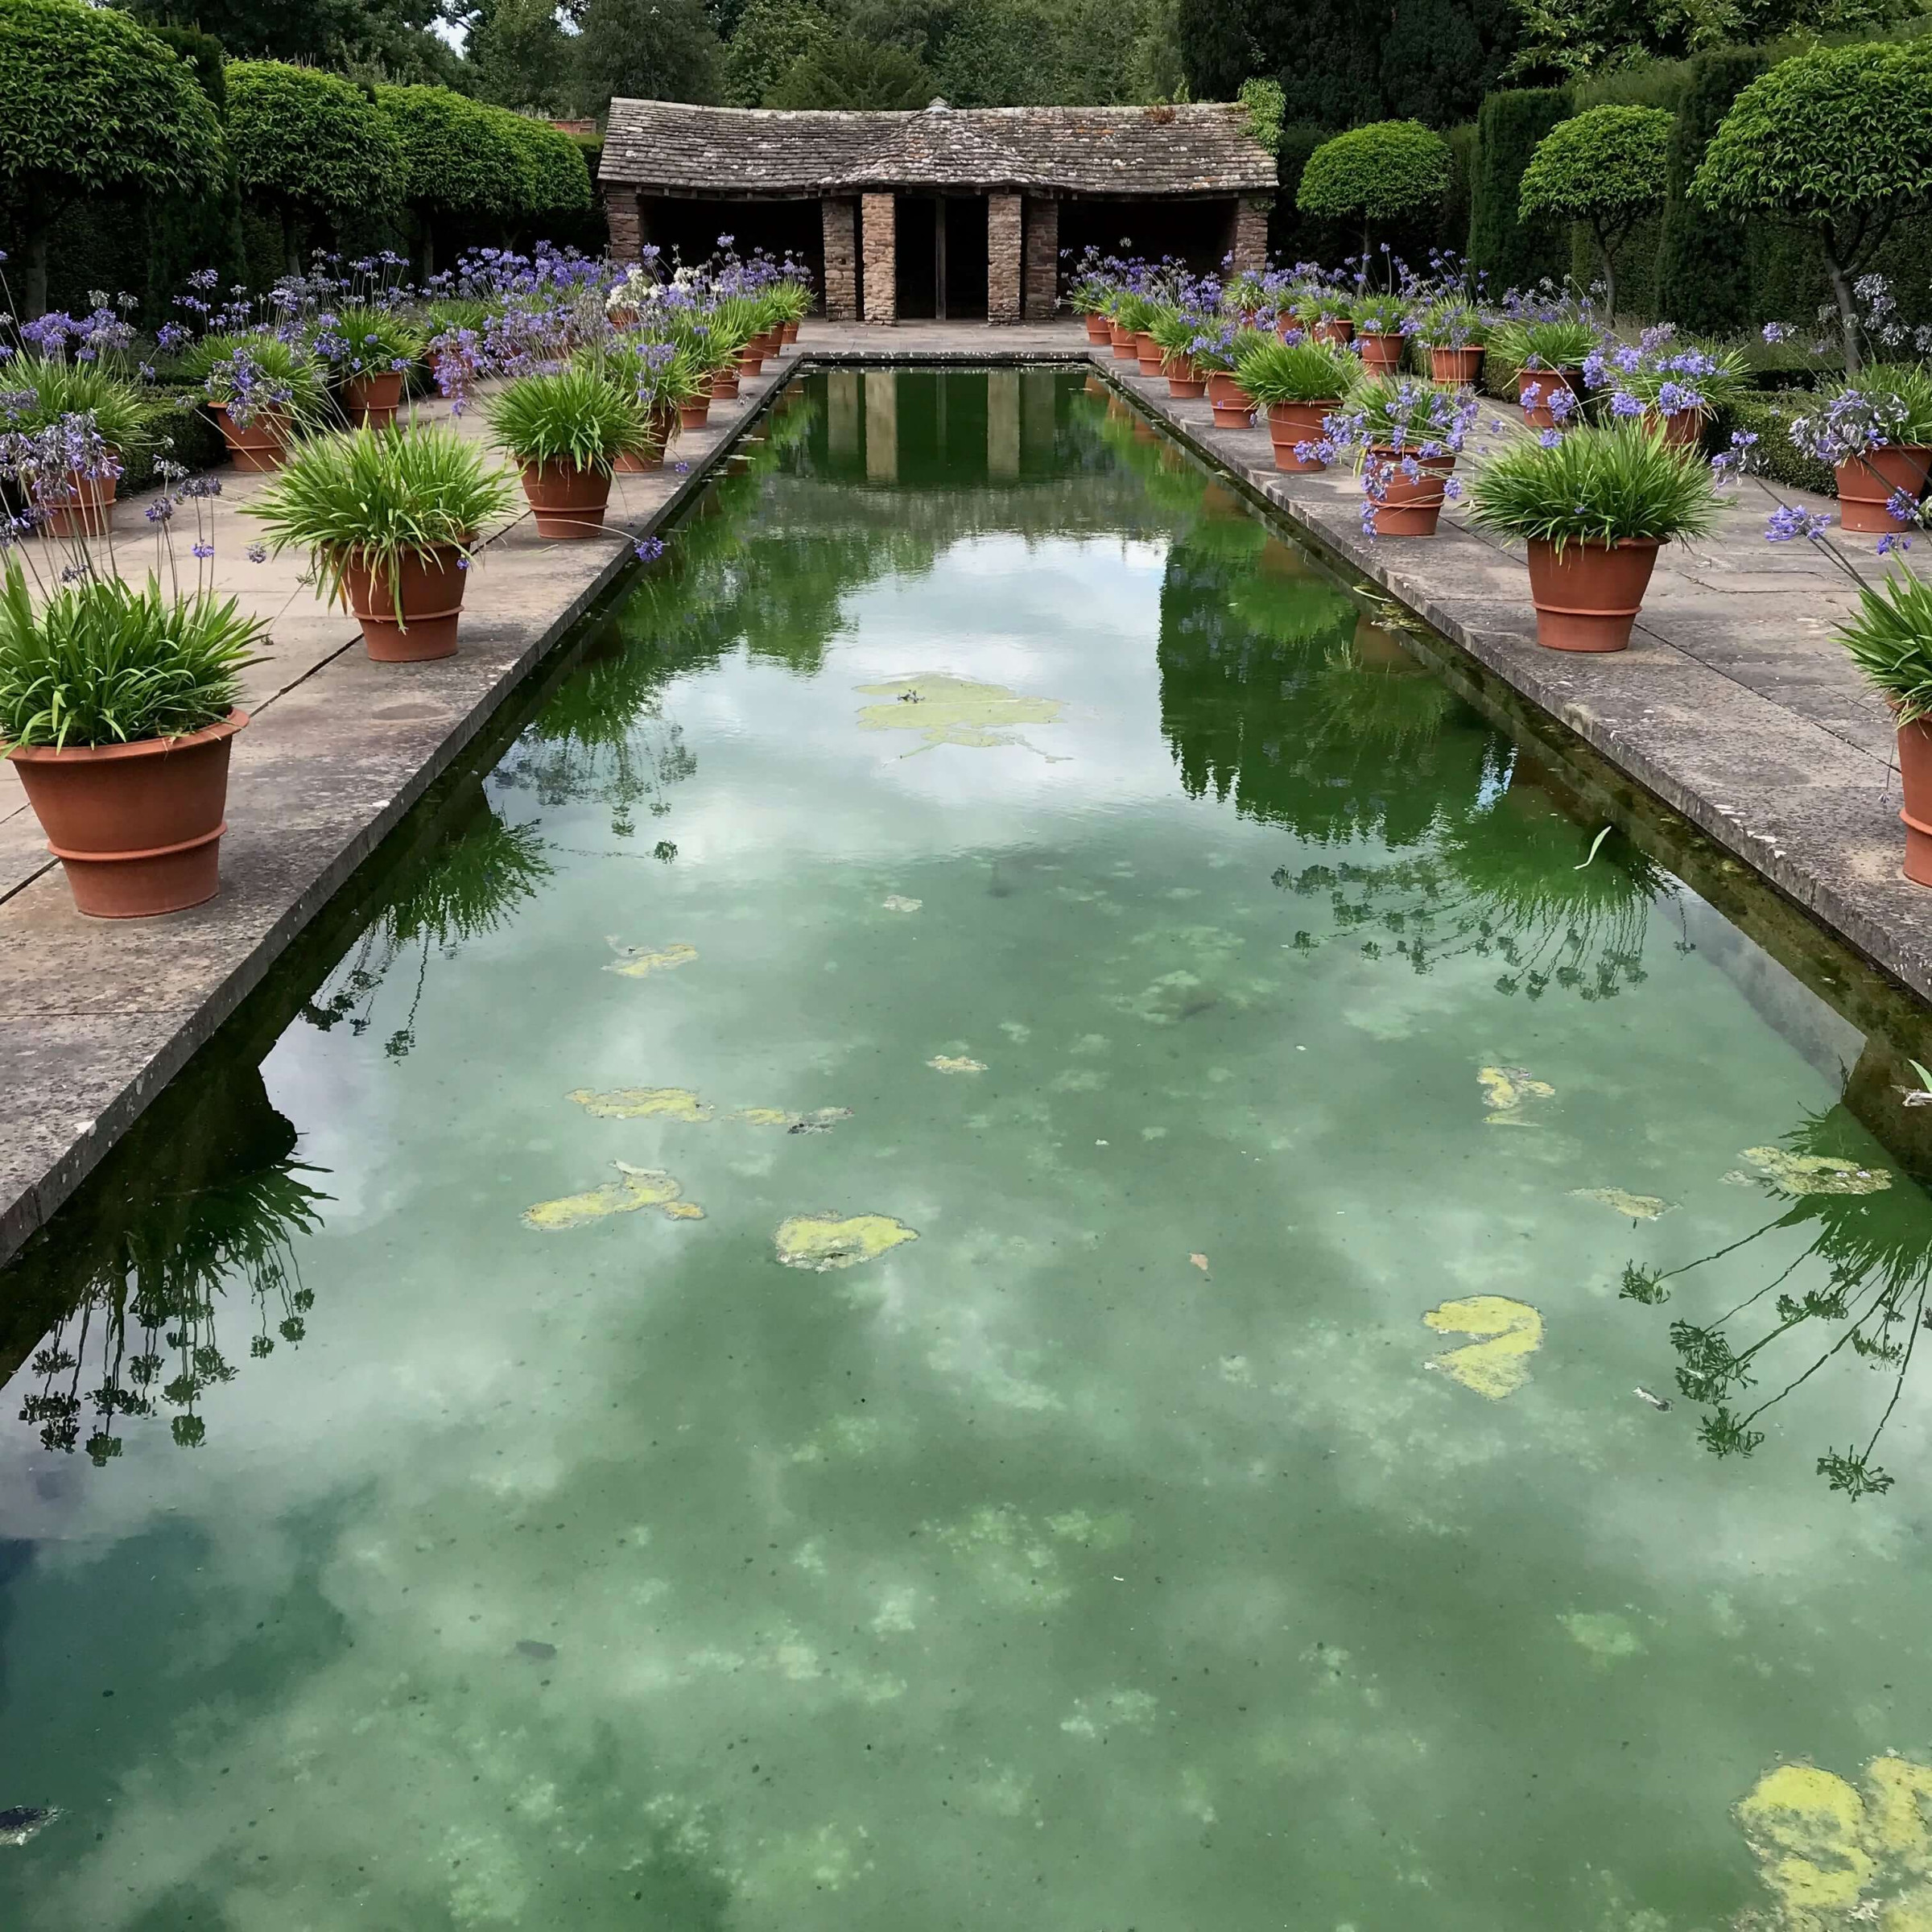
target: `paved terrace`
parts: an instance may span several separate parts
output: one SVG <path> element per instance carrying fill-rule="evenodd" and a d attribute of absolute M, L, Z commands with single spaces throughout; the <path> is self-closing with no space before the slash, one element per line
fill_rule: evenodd
<path fill-rule="evenodd" d="M 221 895 L 208 905 L 159 922 L 124 925 L 80 919 L 10 772 L 0 773 L 0 1259 L 50 1214 L 625 565 L 632 534 L 662 522 L 798 362 L 791 353 L 675 450 L 689 473 L 619 479 L 608 535 L 595 542 L 546 543 L 523 514 L 490 533 L 470 592 L 459 654 L 402 671 L 369 663 L 353 619 L 322 605 L 291 559 L 254 566 L 243 555 L 254 527 L 237 513 L 263 481 L 229 473 L 214 508 L 217 583 L 274 623 L 275 649 L 248 679 L 251 727 L 236 742 Z M 1385 587 L 1517 691 L 1552 715 L 1922 997 L 1932 998 L 1932 896 L 1898 876 L 1902 836 L 1887 716 L 1830 637 L 1852 599 L 1846 580 L 1810 547 L 1766 545 L 1761 496 L 1742 495 L 1709 541 L 1663 554 L 1633 650 L 1607 658 L 1571 658 L 1538 649 L 1521 555 L 1468 530 L 1452 509 L 1435 540 L 1370 543 L 1360 534 L 1358 489 L 1347 473 L 1289 477 L 1274 471 L 1265 431 L 1217 431 L 1205 403 L 1177 403 L 1102 351 L 1092 358 L 1147 411 L 1228 469 L 1320 547 Z M 1085 335 L 1076 325 L 906 324 L 890 331 L 814 322 L 804 335 L 807 360 L 975 363 L 1087 359 Z M 151 559 L 142 498 L 116 512 L 126 568 L 138 575 Z M 1845 545 L 1870 567 L 1870 542 Z"/>

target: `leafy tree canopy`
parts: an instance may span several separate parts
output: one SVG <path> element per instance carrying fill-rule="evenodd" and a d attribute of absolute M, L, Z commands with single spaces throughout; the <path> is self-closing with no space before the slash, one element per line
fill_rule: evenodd
<path fill-rule="evenodd" d="M 708 101 L 718 99 L 720 46 L 699 0 L 586 0 L 576 45 L 578 102 L 584 112 L 601 118 L 613 97 Z"/>
<path fill-rule="evenodd" d="M 936 92 L 933 76 L 916 59 L 898 48 L 841 37 L 827 42 L 795 62 L 766 98 L 766 105 L 780 109 L 911 109 L 925 106 Z"/>
<path fill-rule="evenodd" d="M 555 115 L 566 111 L 572 101 L 572 47 L 559 19 L 555 0 L 482 0 L 469 22 L 465 47 L 472 83 L 479 98 L 506 107 Z"/>
<path fill-rule="evenodd" d="M 518 205 L 522 200 L 522 151 L 497 126 L 491 109 L 444 89 L 419 85 L 403 87 L 383 85 L 376 89 L 376 105 L 398 142 L 402 160 L 402 198 L 415 207 L 486 214 Z"/>
<path fill-rule="evenodd" d="M 750 0 L 725 50 L 723 60 L 723 94 L 726 104 L 747 108 L 774 104 L 767 98 L 800 60 L 822 50 L 839 36 L 839 22 L 827 0 Z"/>
<path fill-rule="evenodd" d="M 130 11 L 145 21 L 188 23 L 219 39 L 232 57 L 293 60 L 336 67 L 380 68 L 390 78 L 413 80 L 447 76 L 460 65 L 447 44 L 428 31 L 440 19 L 456 17 L 460 10 L 443 0 L 122 0 Z"/>
<path fill-rule="evenodd" d="M 1327 219 L 1358 219 L 1365 221 L 1404 220 L 1441 204 L 1450 188 L 1451 152 L 1445 139 L 1416 122 L 1380 122 L 1351 130 L 1324 143 L 1308 159 L 1297 193 L 1297 206 L 1304 212 Z"/>
<path fill-rule="evenodd" d="M 1664 200 L 1672 115 L 1661 109 L 1638 106 L 1607 105 L 1592 108 L 1556 126 L 1539 143 L 1521 179 L 1518 206 L 1523 220 L 1542 215 L 1600 223 L 1616 229 Z"/>
<path fill-rule="evenodd" d="M 390 124 L 359 89 L 340 76 L 279 61 L 231 62 L 226 71 L 229 140 L 243 188 L 286 206 L 331 212 L 400 200 L 405 180 L 404 155 Z"/>

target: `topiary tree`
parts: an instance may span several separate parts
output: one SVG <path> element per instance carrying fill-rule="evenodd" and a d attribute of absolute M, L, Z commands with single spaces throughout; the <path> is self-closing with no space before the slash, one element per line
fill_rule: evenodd
<path fill-rule="evenodd" d="M 1606 312 L 1613 321 L 1616 315 L 1615 251 L 1638 219 L 1664 200 L 1672 116 L 1661 109 L 1604 104 L 1559 123 L 1538 143 L 1521 180 L 1518 215 L 1526 221 L 1541 216 L 1587 224 L 1602 257 Z"/>
<path fill-rule="evenodd" d="M 1690 199 L 1689 188 L 1712 136 L 1742 89 L 1766 70 L 1766 57 L 1757 51 L 1725 49 L 1695 56 L 1674 122 L 1666 173 L 1666 191 L 1657 254 L 1657 303 L 1660 313 L 1697 333 L 1726 333 L 1745 327 L 1752 319 L 1747 230 L 1736 217 L 1715 213 Z"/>
<path fill-rule="evenodd" d="M 1568 93 L 1558 89 L 1513 89 L 1498 91 L 1485 98 L 1479 112 L 1476 165 L 1472 183 L 1468 254 L 1471 269 L 1486 275 L 1492 291 L 1528 288 L 1545 276 L 1559 277 L 1565 270 L 1566 239 L 1558 225 L 1543 218 L 1525 223 L 1520 216 L 1520 185 L 1522 174 L 1542 137 L 1571 113 Z"/>
<path fill-rule="evenodd" d="M 25 266 L 24 308 L 29 317 L 46 308 L 48 233 L 64 207 L 83 196 L 135 190 L 155 197 L 200 193 L 219 186 L 225 166 L 221 130 L 213 109 L 187 64 L 124 15 L 64 0 L 0 0 L 0 178 L 22 233 Z"/>
<path fill-rule="evenodd" d="M 301 270 L 303 229 L 318 218 L 334 225 L 352 208 L 394 205 L 402 199 L 405 169 L 402 149 L 389 123 L 359 88 L 337 76 L 279 62 L 232 62 L 227 68 L 228 134 L 244 193 L 272 208 L 282 221 L 288 266 L 293 273 Z"/>
<path fill-rule="evenodd" d="M 402 163 L 400 194 L 415 218 L 425 275 L 435 272 L 436 231 L 453 220 L 468 225 L 485 218 L 497 222 L 522 208 L 524 186 L 523 151 L 494 118 L 502 113 L 437 86 L 377 86 L 374 101 L 398 145 Z"/>
<path fill-rule="evenodd" d="M 1812 237 L 1828 274 L 1843 333 L 1847 373 L 1856 373 L 1862 362 L 1852 284 L 1901 214 L 1922 204 L 1932 188 L 1932 60 L 1915 44 L 1869 43 L 1815 49 L 1781 63 L 1743 89 L 1713 136 L 1690 185 L 1693 199 L 1715 212 L 1799 227 Z"/>
<path fill-rule="evenodd" d="M 776 108 L 836 109 L 910 109 L 925 106 L 938 89 L 933 76 L 915 57 L 900 49 L 840 37 L 799 60 L 767 96 L 767 105 Z"/>
<path fill-rule="evenodd" d="M 584 148 L 571 136 L 539 122 L 498 108 L 479 109 L 517 161 L 516 200 L 505 212 L 536 224 L 581 213 L 590 207 L 593 193 Z"/>
<path fill-rule="evenodd" d="M 1367 256 L 1373 224 L 1426 219 L 1440 208 L 1450 192 L 1451 160 L 1449 146 L 1441 135 L 1412 121 L 1376 122 L 1355 128 L 1323 143 L 1308 159 L 1296 192 L 1297 204 L 1303 212 L 1323 218 L 1359 223 L 1364 256 Z"/>

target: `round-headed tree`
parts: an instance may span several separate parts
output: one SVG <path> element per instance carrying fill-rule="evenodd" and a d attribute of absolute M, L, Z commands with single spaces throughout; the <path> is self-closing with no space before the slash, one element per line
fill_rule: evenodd
<path fill-rule="evenodd" d="M 1389 121 L 1358 126 L 1320 145 L 1309 157 L 1302 173 L 1295 201 L 1300 211 L 1322 219 L 1345 222 L 1359 228 L 1365 257 L 1375 225 L 1414 223 L 1433 215 L 1448 196 L 1451 178 L 1451 152 L 1443 136 L 1413 121 Z"/>
<path fill-rule="evenodd" d="M 540 239 L 544 222 L 581 214 L 592 205 L 592 191 L 586 154 L 582 147 L 568 135 L 543 122 L 500 109 L 487 108 L 481 110 L 517 157 L 517 198 L 505 211 L 506 217 L 534 223 Z"/>
<path fill-rule="evenodd" d="M 1693 199 L 1715 212 L 1799 227 L 1813 238 L 1831 283 L 1844 339 L 1847 373 L 1856 373 L 1861 361 L 1852 282 L 1879 249 L 1900 216 L 1922 204 L 1932 188 L 1932 60 L 1918 43 L 1867 43 L 1813 49 L 1777 64 L 1744 88 L 1711 138 L 1690 187 Z"/>
<path fill-rule="evenodd" d="M 318 221 L 332 225 L 350 208 L 393 207 L 402 200 L 406 174 L 402 151 L 391 126 L 360 88 L 338 76 L 277 61 L 232 62 L 226 69 L 228 136 L 244 195 L 273 208 L 283 222 L 290 269 L 299 272 L 303 230 Z"/>
<path fill-rule="evenodd" d="M 0 0 L 0 177 L 22 231 L 25 262 L 24 308 L 34 317 L 46 308 L 48 230 L 65 205 L 85 196 L 133 192 L 162 197 L 202 193 L 220 184 L 225 164 L 220 123 L 192 68 L 124 14 L 66 0 Z"/>
<path fill-rule="evenodd" d="M 469 231 L 485 222 L 500 229 L 505 220 L 521 212 L 524 196 L 524 165 L 521 146 L 504 130 L 500 117 L 518 118 L 440 87 L 378 85 L 376 107 L 396 140 L 402 159 L 401 196 L 415 217 L 426 274 L 435 272 L 436 233 L 456 225 Z"/>
<path fill-rule="evenodd" d="M 1539 142 L 1522 176 L 1519 191 L 1519 218 L 1528 221 L 1541 216 L 1587 224 L 1595 237 L 1602 260 L 1607 312 L 1613 320 L 1616 314 L 1615 253 L 1639 219 L 1662 205 L 1665 197 L 1673 116 L 1661 109 L 1604 104 L 1560 122 Z"/>

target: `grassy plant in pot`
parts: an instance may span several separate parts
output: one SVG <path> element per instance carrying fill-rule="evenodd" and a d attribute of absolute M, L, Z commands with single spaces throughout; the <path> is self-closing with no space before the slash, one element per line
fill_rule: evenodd
<path fill-rule="evenodd" d="M 1444 503 L 1460 492 L 1451 474 L 1479 407 L 1471 391 L 1413 377 L 1364 375 L 1329 422 L 1332 443 L 1360 451 L 1364 486 L 1362 518 L 1364 532 L 1371 537 L 1433 537 Z"/>
<path fill-rule="evenodd" d="M 1884 697 L 1896 720 L 1903 807 L 1900 815 L 1906 829 L 1903 875 L 1913 882 L 1932 887 L 1932 586 L 1905 568 L 1877 584 L 1862 584 L 1858 613 L 1837 634 L 1868 682 Z"/>
<path fill-rule="evenodd" d="M 101 917 L 145 917 L 197 905 L 217 891 L 230 742 L 248 720 L 238 707 L 241 673 L 257 659 L 266 629 L 204 588 L 163 590 L 153 574 L 139 590 L 98 568 L 83 533 L 68 540 L 58 576 L 16 551 L 0 575 L 0 737 L 82 912 Z M 23 464 L 51 462 L 80 440 L 91 462 L 105 446 L 83 419 L 71 419 L 43 431 L 19 434 L 0 456 L 0 480 L 19 489 Z M 174 578 L 167 525 L 182 497 L 163 494 L 169 513 L 154 519 L 171 582 Z M 197 535 L 196 559 L 213 554 Z M 204 493 L 192 488 L 198 517 Z"/>
<path fill-rule="evenodd" d="M 668 341 L 624 341 L 606 353 L 601 362 L 607 380 L 635 402 L 645 417 L 647 438 L 637 449 L 623 451 L 615 460 L 613 468 L 619 473 L 643 473 L 661 469 L 667 446 L 679 431 L 682 410 L 701 393 L 707 381 L 689 351 Z"/>
<path fill-rule="evenodd" d="M 366 427 L 303 442 L 273 483 L 243 513 L 260 519 L 276 552 L 293 547 L 307 552 L 327 596 L 345 602 L 360 623 L 369 656 L 379 663 L 415 662 L 455 653 L 460 609 L 476 539 L 485 524 L 509 511 L 515 496 L 508 478 L 477 444 L 443 426 L 386 431 Z"/>
<path fill-rule="evenodd" d="M 1353 305 L 1354 340 L 1365 370 L 1372 374 L 1389 374 L 1401 368 L 1407 344 L 1406 329 L 1411 322 L 1412 304 L 1394 295 L 1371 295 L 1359 299 Z"/>
<path fill-rule="evenodd" d="M 788 277 L 773 284 L 767 296 L 778 327 L 781 347 L 796 342 L 803 322 L 811 311 L 812 296 L 809 287 L 802 281 Z"/>
<path fill-rule="evenodd" d="M 1489 353 L 1513 378 L 1526 423 L 1539 430 L 1560 427 L 1574 415 L 1581 397 L 1581 370 L 1598 344 L 1596 329 L 1582 319 L 1558 318 L 1525 321 L 1512 320 L 1498 326 L 1490 336 Z"/>
<path fill-rule="evenodd" d="M 1195 337 L 1191 353 L 1195 368 L 1204 374 L 1215 426 L 1225 428 L 1245 428 L 1251 425 L 1255 407 L 1254 401 L 1241 386 L 1234 372 L 1239 362 L 1274 339 L 1264 332 L 1226 322 Z"/>
<path fill-rule="evenodd" d="M 74 460 L 47 475 L 23 474 L 18 478 L 32 515 L 44 534 L 55 538 L 104 535 L 126 458 L 144 452 L 154 441 L 154 425 L 164 407 L 157 399 L 95 363 L 68 362 L 62 358 L 22 355 L 7 364 L 0 382 L 0 420 L 6 431 L 33 434 L 54 428 L 65 422 L 91 422 L 92 431 L 81 448 L 68 452 Z M 98 440 L 99 456 L 89 462 L 85 453 Z"/>
<path fill-rule="evenodd" d="M 619 391 L 595 369 L 574 365 L 558 373 L 522 376 L 511 381 L 488 404 L 488 419 L 494 440 L 517 462 L 539 535 L 555 539 L 588 539 L 601 529 L 617 458 L 648 446 L 650 425 L 634 398 Z"/>
<path fill-rule="evenodd" d="M 1662 544 L 1707 534 L 1716 519 L 1717 499 L 1711 470 L 1696 453 L 1668 442 L 1657 427 L 1639 419 L 1520 440 L 1498 452 L 1477 472 L 1470 494 L 1472 522 L 1482 529 L 1525 542 L 1539 642 L 1549 649 L 1584 652 L 1615 651 L 1626 647 Z"/>
<path fill-rule="evenodd" d="M 1239 385 L 1265 412 L 1278 470 L 1301 473 L 1322 470 L 1335 453 L 1324 423 L 1361 376 L 1360 364 L 1348 349 L 1311 341 L 1290 344 L 1265 339 L 1242 358 L 1235 373 Z"/>
<path fill-rule="evenodd" d="M 407 373 L 423 357 L 427 340 L 420 331 L 390 311 L 372 307 L 349 307 L 325 319 L 316 337 L 315 349 L 341 382 L 344 404 L 353 423 L 382 427 L 393 423 L 401 403 Z"/>
<path fill-rule="evenodd" d="M 1704 424 L 1714 412 L 1747 396 L 1752 387 L 1750 369 L 1740 350 L 1706 347 L 1694 341 L 1671 337 L 1660 343 L 1602 347 L 1585 361 L 1583 376 L 1591 390 L 1608 389 L 1610 413 L 1614 418 L 1641 415 L 1659 424 L 1668 440 L 1691 448 L 1701 444 Z"/>
<path fill-rule="evenodd" d="M 1932 374 L 1917 364 L 1869 367 L 1861 376 L 1820 392 L 1815 408 L 1791 423 L 1790 440 L 1799 450 L 1834 467 L 1842 528 L 1848 533 L 1894 533 L 1909 521 L 1932 472 Z"/>
<path fill-rule="evenodd" d="M 1488 324 L 1474 303 L 1458 299 L 1434 303 L 1424 314 L 1418 332 L 1429 350 L 1431 375 L 1435 381 L 1474 386 L 1480 379 L 1488 341 Z"/>
<path fill-rule="evenodd" d="M 1294 303 L 1291 312 L 1295 321 L 1315 341 L 1337 345 L 1348 343 L 1355 331 L 1351 299 L 1340 293 L 1316 291 L 1302 295 Z"/>
<path fill-rule="evenodd" d="M 184 358 L 188 376 L 200 385 L 238 470 L 267 472 L 279 468 L 295 433 L 319 427 L 329 415 L 325 381 L 320 366 L 307 350 L 269 334 L 211 336 L 202 340 Z"/>
<path fill-rule="evenodd" d="M 1206 392 L 1207 374 L 1195 367 L 1191 357 L 1192 343 L 1211 321 L 1199 309 L 1184 306 L 1162 308 L 1152 323 L 1149 332 L 1162 352 L 1162 369 L 1168 381 L 1170 397 L 1174 399 L 1199 399 Z"/>

